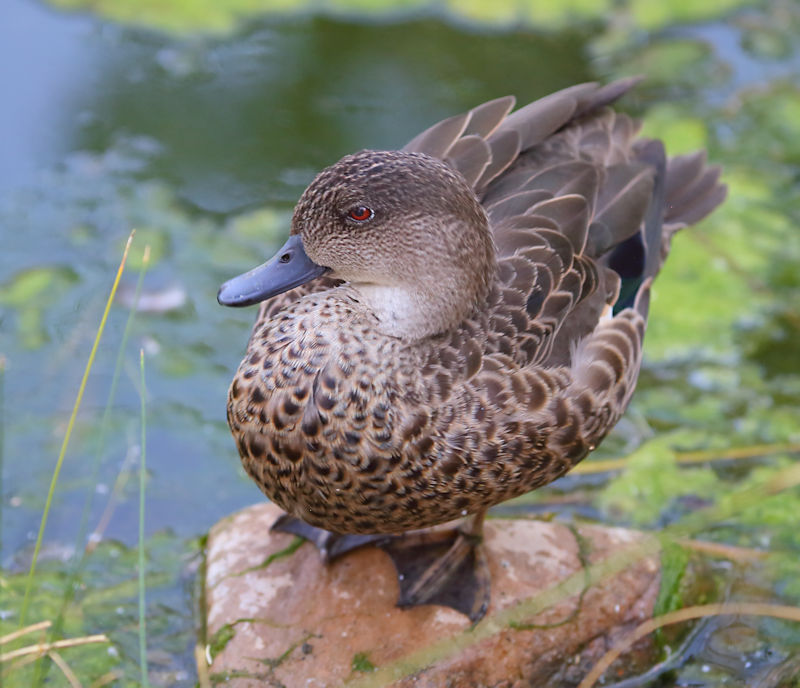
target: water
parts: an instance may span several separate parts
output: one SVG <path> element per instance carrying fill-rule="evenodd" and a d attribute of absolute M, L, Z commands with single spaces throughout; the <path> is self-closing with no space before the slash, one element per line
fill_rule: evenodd
<path fill-rule="evenodd" d="M 93 612 L 75 634 L 109 630 L 130 673 L 137 653 L 126 624 L 135 623 L 130 568 L 101 564 L 126 559 L 138 533 L 137 479 L 118 481 L 136 469 L 139 453 L 138 350 L 145 350 L 149 417 L 146 533 L 151 543 L 151 646 L 168 648 L 157 670 L 160 683 L 193 685 L 191 588 L 199 537 L 220 518 L 262 498 L 243 474 L 225 423 L 225 393 L 245 344 L 254 312 L 221 309 L 214 299 L 219 283 L 263 260 L 284 240 L 291 206 L 316 171 L 353 149 L 400 146 L 428 124 L 490 98 L 513 92 L 521 103 L 584 79 L 606 79 L 642 68 L 651 76 L 626 105 L 646 115 L 651 134 L 665 135 L 673 151 L 707 145 L 729 173 L 734 197 L 700 238 L 681 240 L 656 293 L 647 367 L 631 412 L 599 452 L 599 458 L 624 455 L 650 439 L 666 437 L 680 450 L 799 441 L 800 365 L 796 356 L 798 285 L 797 185 L 800 70 L 797 47 L 788 37 L 800 20 L 793 5 L 776 2 L 708 22 L 663 27 L 644 40 L 598 18 L 571 28 L 487 28 L 423 11 L 360 20 L 354 15 L 298 14 L 249 18 L 230 33 L 185 32 L 177 36 L 106 21 L 92 14 L 66 14 L 28 0 L 5 0 L 0 16 L 0 215 L 0 353 L 6 358 L 1 566 L 12 573 L 26 567 L 65 426 L 126 236 L 137 227 L 132 257 L 91 376 L 45 534 L 44 569 L 60 585 L 63 562 L 75 548 L 88 494 L 88 530 L 103 524 L 104 544 L 82 579 L 87 587 L 124 590 L 109 601 L 84 601 Z M 638 519 L 614 477 L 570 479 L 511 508 L 537 509 L 569 495 L 576 513 L 658 529 L 697 508 L 683 472 L 653 519 Z M 144 244 L 150 244 L 154 259 L 145 281 L 148 311 L 136 315 L 103 445 L 101 421 Z M 765 519 L 712 525 L 699 535 L 745 546 L 796 547 L 782 521 Z M 776 574 L 740 572 L 730 576 L 790 602 L 800 593 L 780 565 Z M 708 468 L 713 500 L 749 480 L 754 464 Z M 798 632 L 758 630 L 779 657 L 800 646 Z M 725 677 L 740 686 L 746 670 L 728 668 Z M 776 459 L 766 458 L 763 470 L 777 470 Z M 704 673 L 691 662 L 685 676 Z M 796 491 L 785 502 L 797 506 Z"/>

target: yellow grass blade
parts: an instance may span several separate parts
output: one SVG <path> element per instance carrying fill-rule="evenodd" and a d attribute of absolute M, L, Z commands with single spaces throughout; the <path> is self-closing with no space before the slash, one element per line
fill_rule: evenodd
<path fill-rule="evenodd" d="M 49 628 L 52 624 L 51 620 L 46 620 L 31 625 L 8 634 L 4 636 L 0 637 L 0 645 L 1 645 L 11 642 L 16 639 L 35 632 Z"/>
<path fill-rule="evenodd" d="M 27 614 L 36 566 L 51 505 L 57 482 L 87 382 L 107 319 L 124 267 L 135 231 L 134 229 L 129 235 L 119 267 L 89 356 L 70 417 L 50 484 L 29 570 L 20 615 L 19 628 L 24 627 Z"/>
<path fill-rule="evenodd" d="M 39 643 L 14 650 L 7 653 L 0 654 L 0 664 L 15 658 L 30 655 L 43 655 L 54 650 L 68 648 L 90 644 L 111 642 L 105 634 L 94 635 L 77 638 L 59 640 L 51 643 Z"/>

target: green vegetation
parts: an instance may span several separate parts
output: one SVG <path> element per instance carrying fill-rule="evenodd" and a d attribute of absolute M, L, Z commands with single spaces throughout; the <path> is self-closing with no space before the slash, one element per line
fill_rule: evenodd
<path fill-rule="evenodd" d="M 613 3 L 609 0 L 567 0 L 555 1 L 517 0 L 448 0 L 443 3 L 433 3 L 429 0 L 329 0 L 321 7 L 330 12 L 352 17 L 354 13 L 369 17 L 390 17 L 398 12 L 444 10 L 446 16 L 455 20 L 466 20 L 480 24 L 499 25 L 522 23 L 554 29 L 563 28 L 574 22 L 602 20 L 613 12 L 629 17 L 639 29 L 654 30 L 678 23 L 697 22 L 712 19 L 748 4 L 747 0 L 714 0 L 701 4 L 683 0 L 655 3 L 644 0 L 628 0 L 622 3 Z M 225 3 L 216 3 L 209 0 L 196 0 L 190 3 L 174 0 L 157 5 L 145 6 L 132 0 L 103 0 L 91 3 L 87 0 L 52 0 L 56 6 L 71 9 L 90 8 L 114 20 L 178 32 L 203 31 L 230 31 L 238 20 L 264 13 L 298 13 L 316 9 L 321 6 L 304 0 L 229 0 Z"/>
<path fill-rule="evenodd" d="M 367 653 L 359 652 L 354 655 L 352 659 L 352 670 L 355 672 L 360 672 L 364 673 L 376 671 L 376 668 L 369 659 Z"/>
<path fill-rule="evenodd" d="M 291 543 L 285 548 L 268 556 L 261 564 L 248 569 L 246 569 L 235 575 L 244 575 L 250 571 L 267 568 L 269 566 L 275 561 L 291 555 L 301 546 L 306 542 L 302 537 L 295 536 Z"/>
<path fill-rule="evenodd" d="M 16 310 L 16 329 L 22 344 L 27 348 L 34 349 L 42 347 L 50 341 L 43 324 L 44 312 L 41 303 L 49 294 L 67 290 L 78 280 L 73 270 L 67 267 L 37 267 L 19 272 L 8 281 L 0 286 L 0 304 Z"/>
<path fill-rule="evenodd" d="M 208 643 L 209 653 L 212 658 L 221 652 L 226 647 L 228 643 L 235 635 L 235 629 L 233 624 L 225 624 L 209 639 Z"/>
<path fill-rule="evenodd" d="M 656 284 L 640 385 L 627 416 L 585 466 L 587 470 L 519 501 L 556 511 L 566 498 L 609 524 L 634 526 L 660 534 L 662 573 L 658 610 L 665 613 L 685 605 L 691 561 L 706 558 L 704 595 L 711 601 L 723 591 L 797 606 L 800 492 L 794 477 L 800 442 L 800 206 L 800 74 L 797 67 L 800 7 L 789 0 L 691 2 L 632 0 L 461 2 L 334 0 L 324 3 L 258 0 L 137 2 L 125 0 L 52 0 L 55 6 L 94 13 L 69 18 L 90 27 L 121 22 L 113 31 L 86 30 L 91 51 L 76 82 L 63 80 L 57 129 L 66 150 L 38 176 L 0 195 L 0 457 L 3 482 L 3 553 L 0 575 L 0 638 L 32 623 L 35 629 L 2 645 L 1 653 L 18 653 L 3 663 L 3 686 L 66 685 L 61 660 L 87 685 L 195 685 L 195 634 L 188 589 L 203 547 L 195 537 L 224 515 L 261 498 L 240 471 L 225 422 L 225 392 L 254 314 L 218 309 L 213 298 L 221 281 L 266 258 L 288 229 L 292 203 L 315 171 L 356 147 L 397 145 L 432 121 L 499 94 L 518 93 L 521 102 L 574 81 L 644 73 L 648 78 L 624 104 L 644 120 L 644 134 L 663 138 L 673 155 L 706 147 L 730 188 L 727 204 L 700 226 L 676 236 L 670 261 Z M 90 375 L 80 379 L 129 228 L 139 227 Z M 754 636 L 781 656 L 800 652 L 797 626 L 753 622 Z M 506 619 L 522 628 L 538 608 L 586 588 L 584 574 Z M 717 567 L 700 545 L 739 549 L 731 567 Z M 38 663 L 22 651 L 39 642 L 70 641 Z M 219 654 L 235 630 L 229 626 L 198 643 Z M 142 436 L 140 359 L 147 364 L 147 437 Z M 356 654 L 352 671 L 376 676 L 368 657 Z M 141 479 L 146 478 L 147 523 L 138 513 Z M 689 662 L 682 675 L 701 682 L 703 673 Z M 728 458 L 731 449 L 755 446 L 744 458 Z M 296 551 L 299 539 L 261 565 Z M 138 472 L 146 441 L 148 473 Z M 79 388 L 85 401 L 69 415 Z"/>

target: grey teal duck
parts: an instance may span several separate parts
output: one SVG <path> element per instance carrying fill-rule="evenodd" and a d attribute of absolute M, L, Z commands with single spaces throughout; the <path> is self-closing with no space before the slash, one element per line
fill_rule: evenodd
<path fill-rule="evenodd" d="M 666 159 L 662 142 L 637 138 L 638 123 L 608 106 L 637 82 L 630 78 L 601 86 L 589 82 L 563 90 L 514 111 L 514 97 L 499 98 L 432 126 L 399 151 L 364 151 L 348 156 L 321 172 L 303 193 L 294 211 L 289 239 L 272 260 L 222 285 L 217 300 L 232 307 L 262 302 L 246 354 L 230 387 L 227 417 L 245 469 L 266 495 L 288 513 L 278 527 L 313 539 L 328 557 L 371 541 L 384 546 L 400 572 L 401 604 L 445 603 L 480 619 L 489 601 L 488 578 L 478 546 L 483 516 L 487 508 L 558 479 L 593 450 L 620 418 L 633 393 L 640 367 L 651 283 L 667 255 L 674 232 L 708 215 L 726 196 L 716 168 L 707 166 L 703 152 Z M 390 536 L 465 517 L 466 524 L 444 535 Z"/>

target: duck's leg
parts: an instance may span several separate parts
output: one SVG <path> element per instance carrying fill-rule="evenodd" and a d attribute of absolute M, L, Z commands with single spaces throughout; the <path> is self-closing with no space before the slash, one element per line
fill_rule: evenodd
<path fill-rule="evenodd" d="M 352 550 L 366 546 L 373 546 L 380 547 L 394 536 L 384 535 L 339 534 L 312 526 L 299 519 L 288 514 L 282 514 L 269 529 L 281 532 L 291 533 L 312 542 L 320 552 L 323 561 L 327 563 Z"/>
<path fill-rule="evenodd" d="M 467 615 L 474 623 L 485 615 L 490 599 L 490 581 L 488 567 L 481 545 L 485 510 L 471 516 L 459 527 L 454 529 L 412 532 L 402 535 L 340 535 L 309 525 L 292 516 L 282 515 L 270 529 L 294 534 L 313 542 L 320 551 L 324 561 L 328 562 L 352 550 L 365 546 L 373 546 L 384 550 L 391 558 L 397 571 L 400 590 L 397 606 L 406 607 L 433 604 L 448 606 Z"/>
<path fill-rule="evenodd" d="M 481 542 L 485 510 L 468 517 L 457 529 L 410 533 L 393 539 L 380 547 L 391 556 L 398 573 L 400 591 L 398 606 L 407 607 L 429 604 L 437 604 L 451 607 L 465 614 L 475 623 L 484 616 L 490 601 L 490 574 Z"/>

